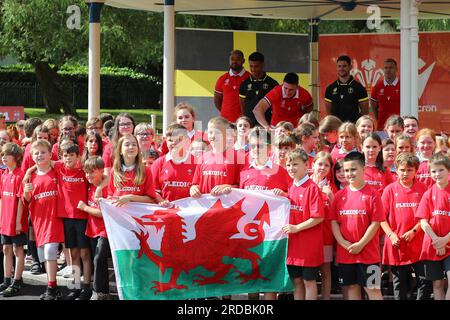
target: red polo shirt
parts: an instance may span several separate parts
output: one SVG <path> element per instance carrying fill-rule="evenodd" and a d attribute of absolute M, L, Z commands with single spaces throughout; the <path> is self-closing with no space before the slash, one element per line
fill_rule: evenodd
<path fill-rule="evenodd" d="M 271 125 L 275 126 L 281 121 L 286 121 L 290 122 L 295 126 L 303 114 L 302 107 L 307 107 L 313 103 L 312 98 L 308 91 L 304 89 L 299 86 L 296 93 L 293 98 L 288 98 L 285 93 L 282 85 L 278 85 L 267 94 L 264 98 L 269 104 L 272 108 L 272 114 Z"/>
<path fill-rule="evenodd" d="M 400 115 L 400 82 L 397 77 L 392 84 L 388 84 L 384 79 L 377 82 L 377 83 L 372 90 L 370 99 L 378 103 L 378 113 L 377 126 L 378 130 L 384 130 L 384 126 L 386 121 L 388 117 L 394 114 Z"/>
<path fill-rule="evenodd" d="M 223 98 L 222 102 L 221 111 L 220 115 L 230 121 L 234 123 L 241 115 L 241 110 L 239 100 L 239 90 L 241 83 L 249 77 L 250 73 L 243 68 L 239 74 L 235 74 L 230 70 L 219 78 L 216 83 L 215 90 L 216 93 L 221 94 Z"/>

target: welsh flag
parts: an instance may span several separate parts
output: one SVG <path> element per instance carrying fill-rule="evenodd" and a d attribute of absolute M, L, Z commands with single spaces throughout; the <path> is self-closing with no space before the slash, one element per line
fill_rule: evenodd
<path fill-rule="evenodd" d="M 169 208 L 139 203 L 129 203 L 120 208 L 113 206 L 109 200 L 102 200 L 100 203 L 110 243 L 119 295 L 120 299 L 129 300 L 156 299 L 178 299 L 199 298 L 257 292 L 281 292 L 291 289 L 286 265 L 287 237 L 280 228 L 289 222 L 290 203 L 286 198 L 274 196 L 272 192 L 233 189 L 231 193 L 218 197 L 205 195 L 198 199 L 187 198 L 173 202 L 173 206 Z"/>

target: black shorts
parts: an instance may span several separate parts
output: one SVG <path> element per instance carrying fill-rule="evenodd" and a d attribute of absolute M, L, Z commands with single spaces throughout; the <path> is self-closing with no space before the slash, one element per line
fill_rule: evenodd
<path fill-rule="evenodd" d="M 64 218 L 64 228 L 65 244 L 67 248 L 90 248 L 90 244 L 87 236 L 85 235 L 87 223 L 87 220 L 82 219 L 78 219 Z"/>
<path fill-rule="evenodd" d="M 292 265 L 287 265 L 288 272 L 291 279 L 292 280 L 296 278 L 301 278 L 306 281 L 310 281 L 317 280 L 318 274 L 320 267 L 307 267 Z"/>
<path fill-rule="evenodd" d="M 359 285 L 363 287 L 376 288 L 380 288 L 381 282 L 381 270 L 379 264 L 366 264 L 356 263 L 354 264 L 339 264 L 338 267 L 339 281 L 342 286 Z"/>
<path fill-rule="evenodd" d="M 442 260 L 436 261 L 432 261 L 428 260 L 424 261 L 425 276 L 427 280 L 432 281 L 440 280 L 445 278 L 446 273 L 450 271 L 450 256 L 448 256 L 448 257 Z"/>
<path fill-rule="evenodd" d="M 27 238 L 25 233 L 21 232 L 19 235 L 13 236 L 1 235 L 1 244 L 5 245 L 24 246 L 26 243 L 27 245 Z"/>

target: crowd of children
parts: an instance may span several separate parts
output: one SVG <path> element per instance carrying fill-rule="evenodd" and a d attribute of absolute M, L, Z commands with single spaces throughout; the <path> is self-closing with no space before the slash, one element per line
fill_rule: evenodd
<path fill-rule="evenodd" d="M 39 297 L 43 300 L 101 300 L 109 298 L 108 258 L 111 254 L 98 198 L 110 198 L 117 207 L 130 202 L 157 203 L 165 207 L 172 201 L 190 196 L 196 198 L 206 193 L 217 196 L 231 192 L 232 188 L 255 190 L 268 190 L 291 201 L 290 222 L 282 229 L 288 236 L 287 269 L 293 284 L 295 299 L 330 299 L 331 291 L 339 289 L 345 299 L 382 299 L 381 281 L 385 274 L 392 279 L 395 299 L 411 299 L 411 291 L 419 299 L 450 299 L 448 284 L 450 277 L 450 199 L 448 141 L 446 136 L 427 128 L 420 128 L 417 118 L 392 115 L 386 122 L 384 131 L 374 132 L 377 123 L 369 116 L 363 116 L 356 123 L 342 122 L 334 116 L 327 116 L 319 122 L 312 114 L 305 114 L 296 125 L 282 121 L 270 130 L 252 126 L 252 121 L 244 116 L 238 118 L 235 125 L 220 116 L 210 119 L 205 133 L 196 129 L 194 109 L 188 104 L 180 103 L 175 110 L 175 122 L 168 127 L 164 141 L 156 143 L 154 127 L 147 123 L 136 124 L 131 114 L 122 113 L 115 117 L 105 114 L 88 120 L 83 128 L 73 116 L 64 116 L 60 121 L 31 118 L 0 134 L 2 164 L 0 187 L 1 204 L 0 231 L 3 248 L 3 280 L 0 286 L 0 295 L 7 297 L 20 295 L 25 259 L 24 245 L 37 264 L 32 268 L 43 268 L 47 274 L 48 284 L 46 291 Z M 58 258 L 63 253 L 68 267 L 83 274 L 82 285 L 62 297 L 57 288 Z M 265 292 L 265 299 L 278 299 L 286 293 Z M 251 299 L 260 297 L 256 286 Z M 321 283 L 320 291 L 317 284 L 319 278 Z"/>

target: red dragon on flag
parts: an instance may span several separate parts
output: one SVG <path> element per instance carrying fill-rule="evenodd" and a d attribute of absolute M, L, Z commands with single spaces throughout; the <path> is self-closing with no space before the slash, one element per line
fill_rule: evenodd
<path fill-rule="evenodd" d="M 183 233 L 186 233 L 184 218 L 178 214 L 179 209 L 175 208 L 163 210 L 156 210 L 152 215 L 145 215 L 140 218 L 133 217 L 143 229 L 140 233 L 133 231 L 140 242 L 140 249 L 138 255 L 138 259 L 144 255 L 158 267 L 163 275 L 167 269 L 172 269 L 170 280 L 166 283 L 153 281 L 155 293 L 159 293 L 174 289 L 187 289 L 187 286 L 176 283 L 181 272 L 187 273 L 191 270 L 201 266 L 214 274 L 208 277 L 198 274 L 192 283 L 202 286 L 210 284 L 222 284 L 229 283 L 224 278 L 231 270 L 235 271 L 242 284 L 251 280 L 261 279 L 266 281 L 270 280 L 261 274 L 259 264 L 261 259 L 258 254 L 249 250 L 263 242 L 265 235 L 263 227 L 265 223 L 270 226 L 270 218 L 268 204 L 264 203 L 252 222 L 246 224 L 244 228 L 244 234 L 253 239 L 233 238 L 239 233 L 238 222 L 246 214 L 241 210 L 244 198 L 228 208 L 223 206 L 220 199 L 215 202 L 213 206 L 202 215 L 195 224 L 195 236 L 193 240 L 187 241 Z M 161 257 L 152 251 L 148 243 L 149 234 L 146 230 L 146 226 L 155 226 L 157 230 L 165 229 L 161 243 Z M 236 269 L 235 265 L 231 263 L 224 263 L 224 257 L 244 259 L 250 260 L 252 268 L 251 273 L 246 274 Z"/>

